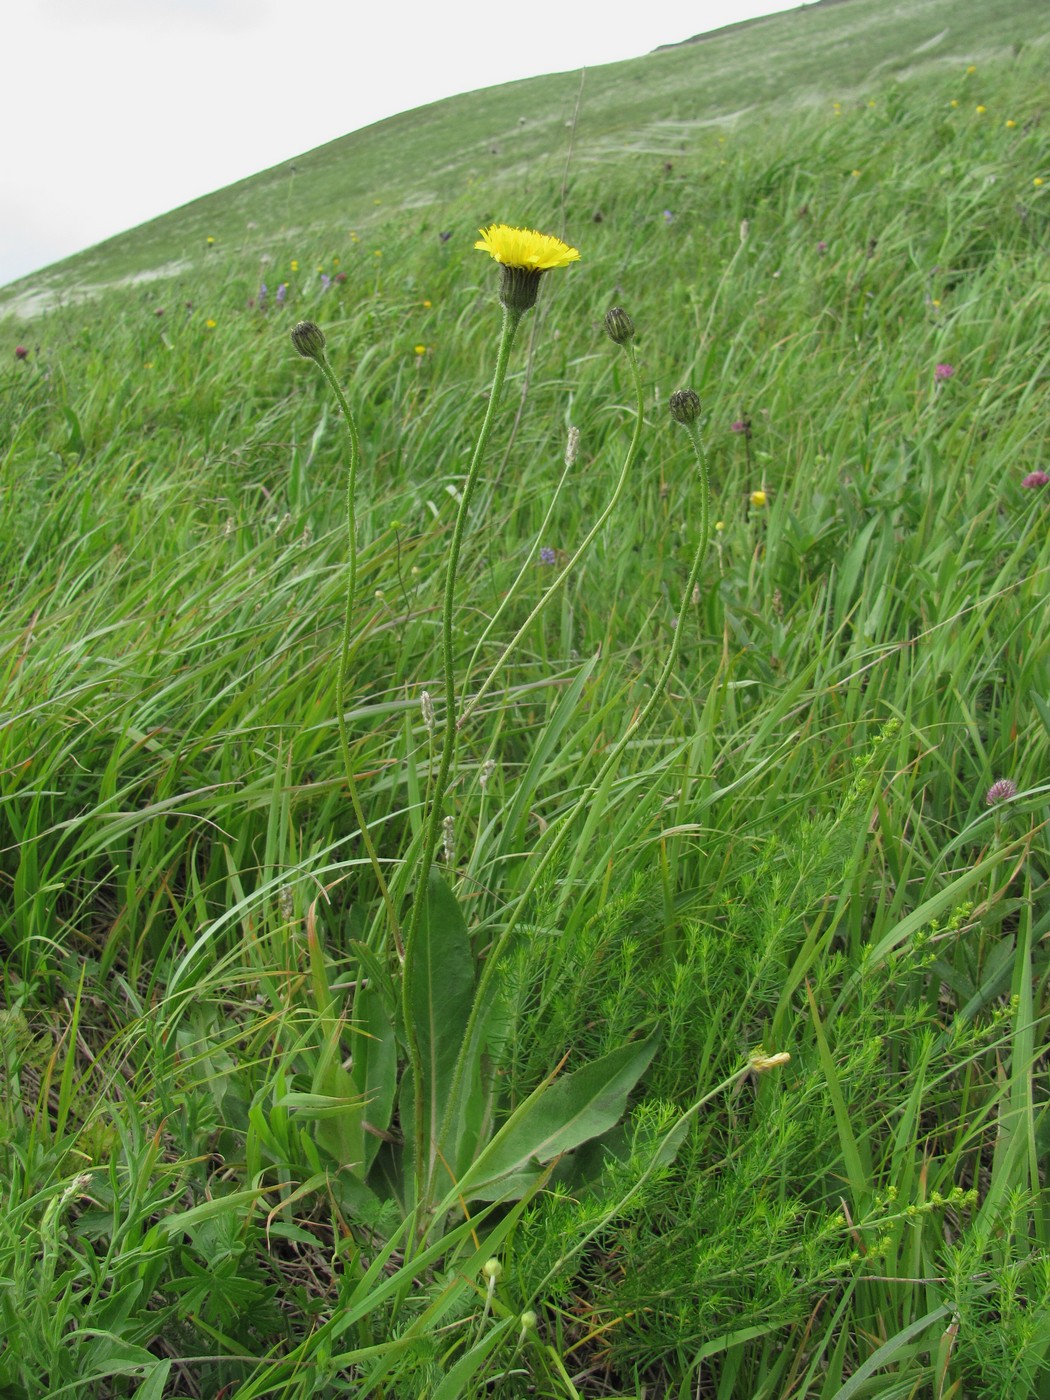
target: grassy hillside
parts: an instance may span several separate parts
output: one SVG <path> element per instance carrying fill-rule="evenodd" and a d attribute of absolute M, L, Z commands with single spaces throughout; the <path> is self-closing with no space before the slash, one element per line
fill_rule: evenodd
<path fill-rule="evenodd" d="M 1050 1379 L 1050 1221 L 1046 1198 L 1050 735 L 1046 282 L 1050 213 L 1049 33 L 1032 6 L 909 5 L 897 13 L 848 0 L 586 75 L 568 76 L 470 96 L 354 136 L 309 158 L 189 207 L 48 273 L 70 304 L 6 325 L 0 376 L 0 540 L 6 593 L 0 633 L 0 1395 L 15 1397 L 710 1397 L 757 1400 L 1046 1395 Z M 567 236 L 582 259 L 547 273 L 506 357 L 500 351 L 499 268 L 471 243 L 493 219 Z M 303 317 L 321 325 L 361 443 L 347 532 L 349 438 L 335 395 L 288 334 Z M 622 348 L 602 328 L 611 305 L 633 316 L 637 337 Z M 697 423 L 674 421 L 668 396 L 689 387 L 701 396 Z M 449 123 L 448 173 L 437 168 L 438 116 Z M 748 96 L 725 73 L 751 62 Z M 175 262 L 170 277 L 116 284 Z"/>
<path fill-rule="evenodd" d="M 747 116 L 779 122 L 798 109 L 866 96 L 888 81 L 929 77 L 1018 53 L 1047 32 L 1043 0 L 1012 0 L 992 6 L 943 0 L 914 0 L 890 7 L 877 0 L 835 0 L 752 21 L 627 62 L 484 89 L 383 121 L 201 199 L 0 291 L 0 314 L 29 316 L 84 287 L 105 286 L 129 277 L 168 278 L 199 268 L 210 236 L 221 254 L 242 259 L 270 251 L 274 241 L 323 248 L 352 228 L 364 238 L 387 237 L 391 227 L 445 228 L 457 220 L 469 231 L 478 222 L 479 195 L 505 212 L 509 202 L 528 216 L 543 181 L 559 181 L 570 155 L 574 172 L 618 170 L 635 155 L 695 161 L 714 132 L 730 132 Z M 282 100 L 310 100 L 293 92 Z"/>

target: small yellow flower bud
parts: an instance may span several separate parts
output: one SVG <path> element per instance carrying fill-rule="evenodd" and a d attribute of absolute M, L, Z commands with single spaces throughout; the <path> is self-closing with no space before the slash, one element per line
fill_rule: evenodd
<path fill-rule="evenodd" d="M 482 1267 L 482 1273 L 487 1280 L 493 1284 L 498 1281 L 501 1276 L 504 1268 L 498 1259 L 493 1257 L 487 1260 Z"/>
<path fill-rule="evenodd" d="M 671 414 L 675 421 L 684 425 L 690 425 L 696 422 L 701 413 L 701 401 L 698 395 L 691 389 L 678 390 L 671 396 L 669 405 Z"/>
<path fill-rule="evenodd" d="M 536 1312 L 532 1310 L 527 1310 L 520 1315 L 520 1322 L 522 1329 L 526 1331 L 533 1330 L 537 1327 L 538 1320 Z"/>
<path fill-rule="evenodd" d="M 314 323 L 307 321 L 300 321 L 291 332 L 291 338 L 295 348 L 302 357 L 318 360 L 323 355 L 326 344 L 326 339 L 320 328 Z"/>
<path fill-rule="evenodd" d="M 788 1063 L 792 1057 L 789 1052 L 779 1052 L 771 1054 L 767 1054 L 760 1048 L 749 1055 L 750 1068 L 756 1072 L 764 1072 Z"/>
<path fill-rule="evenodd" d="M 750 502 L 753 508 L 761 508 L 765 506 L 767 502 L 767 496 L 764 490 L 755 490 L 750 493 Z"/>

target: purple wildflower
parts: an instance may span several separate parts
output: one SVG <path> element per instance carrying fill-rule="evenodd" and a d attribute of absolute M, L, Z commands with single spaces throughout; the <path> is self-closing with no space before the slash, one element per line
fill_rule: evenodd
<path fill-rule="evenodd" d="M 441 243 L 446 243 L 452 238 L 452 231 L 443 231 L 439 233 L 439 239 Z"/>
<path fill-rule="evenodd" d="M 939 383 L 944 382 L 952 378 L 955 373 L 954 367 L 948 363 L 939 363 L 935 366 L 934 375 L 934 380 Z"/>
<path fill-rule="evenodd" d="M 986 803 L 991 807 L 1005 802 L 1017 795 L 1017 785 L 1010 779 L 999 779 L 991 785 L 986 794 Z"/>
<path fill-rule="evenodd" d="M 1020 485 L 1026 489 L 1036 489 L 1044 486 L 1050 483 L 1050 475 L 1041 470 L 1035 470 L 1024 477 Z"/>
<path fill-rule="evenodd" d="M 281 282 L 276 291 L 276 301 L 279 306 L 284 304 L 287 293 L 287 283 Z"/>
<path fill-rule="evenodd" d="M 268 289 L 267 285 L 264 281 L 260 286 L 257 301 L 260 309 L 265 308 L 266 299 L 268 295 Z"/>
<path fill-rule="evenodd" d="M 331 285 L 331 279 L 327 273 L 321 273 L 321 284 L 322 292 L 327 291 Z"/>
<path fill-rule="evenodd" d="M 731 425 L 731 431 L 739 434 L 746 433 L 748 429 L 748 425 L 746 421 L 742 419 L 734 421 Z"/>
<path fill-rule="evenodd" d="M 827 250 L 827 243 L 823 240 L 819 240 L 816 246 L 818 254 L 823 255 Z"/>
<path fill-rule="evenodd" d="M 17 360 L 25 360 L 28 356 L 28 349 L 21 345 L 15 347 L 14 353 Z"/>
<path fill-rule="evenodd" d="M 556 553 L 553 548 L 546 546 L 541 548 L 540 553 L 540 563 L 550 566 L 556 564 Z"/>
<path fill-rule="evenodd" d="M 662 216 L 666 225 L 674 221 L 674 215 L 672 211 L 668 209 L 665 209 Z"/>

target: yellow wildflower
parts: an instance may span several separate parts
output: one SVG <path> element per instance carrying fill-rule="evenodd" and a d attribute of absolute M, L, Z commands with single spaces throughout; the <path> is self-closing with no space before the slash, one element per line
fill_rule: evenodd
<path fill-rule="evenodd" d="M 425 300 L 421 303 L 423 307 L 429 309 L 432 307 L 432 302 L 429 300 Z"/>
<path fill-rule="evenodd" d="M 207 245 L 213 245 L 215 242 L 215 238 L 212 236 L 207 236 L 206 241 Z"/>
<path fill-rule="evenodd" d="M 725 527 L 724 525 L 724 521 L 720 520 L 716 520 L 714 527 L 716 532 L 723 532 Z"/>
<path fill-rule="evenodd" d="M 975 109 L 977 114 L 985 114 L 987 109 L 984 105 L 979 105 Z"/>
<path fill-rule="evenodd" d="M 973 75 L 976 71 L 976 65 L 969 65 L 966 70 L 967 75 Z"/>
<path fill-rule="evenodd" d="M 1007 119 L 1004 126 L 1008 129 L 1014 129 L 1016 126 L 1016 122 L 1012 119 Z"/>
<path fill-rule="evenodd" d="M 414 353 L 421 358 L 426 352 L 426 346 L 422 344 L 417 344 L 414 348 Z"/>
<path fill-rule="evenodd" d="M 949 105 L 953 108 L 958 108 L 959 103 L 957 99 L 952 99 Z"/>
<path fill-rule="evenodd" d="M 298 260 L 292 259 L 290 266 L 291 272 L 296 273 L 299 271 L 299 264 Z"/>
<path fill-rule="evenodd" d="M 1043 186 L 1044 182 L 1043 178 L 1038 176 L 1033 178 L 1033 184 L 1036 188 Z"/>
<path fill-rule="evenodd" d="M 503 266 L 539 272 L 567 266 L 580 258 L 579 252 L 555 237 L 532 230 L 510 227 L 506 225 L 493 225 L 486 229 L 479 230 L 481 237 L 474 245 L 475 249 L 487 252 Z"/>
<path fill-rule="evenodd" d="M 474 245 L 476 249 L 487 252 L 502 266 L 500 299 L 505 308 L 513 313 L 519 314 L 535 305 L 541 275 L 546 271 L 567 266 L 581 257 L 578 250 L 569 246 L 556 237 L 533 230 L 498 224 L 479 230 L 481 237 Z"/>
<path fill-rule="evenodd" d="M 761 489 L 757 489 L 750 493 L 750 502 L 753 508 L 763 508 L 767 503 L 767 495 L 765 491 Z"/>
<path fill-rule="evenodd" d="M 854 168 L 851 173 L 853 178 L 859 178 L 861 175 L 861 170 Z"/>
<path fill-rule="evenodd" d="M 205 328 L 210 330 L 216 328 L 217 322 L 213 319 L 208 319 L 205 323 Z"/>

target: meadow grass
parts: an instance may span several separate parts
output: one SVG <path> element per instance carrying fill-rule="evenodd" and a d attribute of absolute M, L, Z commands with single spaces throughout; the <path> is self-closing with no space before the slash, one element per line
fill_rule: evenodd
<path fill-rule="evenodd" d="M 534 170 L 527 193 L 484 184 L 354 241 L 341 221 L 243 253 L 222 248 L 165 284 L 116 289 L 17 329 L 30 354 L 0 371 L 4 567 L 0 1027 L 0 1390 L 12 1396 L 647 1396 L 784 1397 L 1047 1395 L 1050 1280 L 1045 1182 L 1050 682 L 1046 644 L 1050 485 L 1023 485 L 1047 463 L 1045 39 L 1024 53 L 691 135 L 673 161 L 643 152 Z M 420 907 L 415 884 L 440 753 L 420 695 L 443 701 L 443 573 L 465 473 L 488 401 L 499 321 L 492 266 L 458 234 L 498 218 L 560 231 L 582 250 L 580 266 L 550 275 L 519 333 L 463 543 L 451 636 L 461 697 L 475 693 L 524 623 L 521 641 L 460 729 L 447 799 L 455 840 L 420 935 L 433 965 L 403 971 L 347 787 L 336 701 L 347 586 L 346 441 L 332 395 L 287 337 L 299 317 L 319 322 L 360 431 L 355 602 L 345 671 L 346 741 L 370 838 L 399 915 Z M 418 1122 L 424 1014 L 456 1027 L 485 986 L 467 1082 L 438 1076 L 464 1120 L 424 1141 Z M 643 421 L 623 498 L 536 618 L 534 607 L 610 501 L 638 423 L 630 364 L 601 329 L 613 303 L 635 318 Z M 682 386 L 702 395 L 714 537 L 695 591 L 686 586 L 703 510 L 694 455 L 666 402 Z M 532 1158 L 526 1128 L 586 1087 L 596 1129 Z M 429 1147 L 469 1143 L 446 1177 Z"/>

